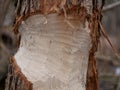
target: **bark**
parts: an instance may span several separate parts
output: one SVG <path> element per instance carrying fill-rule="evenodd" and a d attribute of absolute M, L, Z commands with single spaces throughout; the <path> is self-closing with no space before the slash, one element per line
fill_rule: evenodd
<path fill-rule="evenodd" d="M 97 3 L 96 0 L 52 0 L 48 0 L 46 3 L 46 0 L 40 0 L 42 1 L 37 0 L 31 1 L 33 0 L 18 0 L 17 8 L 16 13 L 16 20 L 14 28 L 15 33 L 21 34 L 19 49 L 15 56 L 11 58 L 11 63 L 9 69 L 8 77 L 6 81 L 6 90 L 43 90 L 98 90 L 98 80 L 96 67 L 95 54 L 99 41 L 99 34 L 98 30 L 99 26 L 98 24 L 101 19 L 101 9 L 100 4 Z"/>

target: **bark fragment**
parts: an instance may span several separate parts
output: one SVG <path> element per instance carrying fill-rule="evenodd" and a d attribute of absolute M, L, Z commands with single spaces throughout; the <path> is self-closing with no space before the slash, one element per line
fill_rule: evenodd
<path fill-rule="evenodd" d="M 32 83 L 27 80 L 27 79 L 22 73 L 16 62 L 12 56 L 10 62 L 10 63 L 8 71 L 8 75 L 7 76 L 5 90 L 32 90 Z"/>

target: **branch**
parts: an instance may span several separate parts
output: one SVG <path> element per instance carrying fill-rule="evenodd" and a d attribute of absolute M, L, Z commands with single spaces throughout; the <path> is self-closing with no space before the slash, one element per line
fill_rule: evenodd
<path fill-rule="evenodd" d="M 108 5 L 104 7 L 103 8 L 103 12 L 104 12 L 111 9 L 116 7 L 120 5 L 120 1 L 116 2 L 112 4 Z"/>

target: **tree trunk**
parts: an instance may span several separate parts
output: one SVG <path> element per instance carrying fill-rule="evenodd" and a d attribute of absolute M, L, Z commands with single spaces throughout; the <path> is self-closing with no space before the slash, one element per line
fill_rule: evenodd
<path fill-rule="evenodd" d="M 8 77 L 6 81 L 6 90 L 87 90 L 97 90 L 98 88 L 97 76 L 95 60 L 94 54 L 95 54 L 99 40 L 99 35 L 98 30 L 101 13 L 100 10 L 99 5 L 94 4 L 92 0 L 71 0 L 73 1 L 67 0 L 56 0 L 50 1 L 52 0 L 44 1 L 37 0 L 31 1 L 33 0 L 28 0 L 22 1 L 20 3 L 18 0 L 17 11 L 17 15 L 16 22 L 14 28 L 15 33 L 19 33 L 21 35 L 19 48 L 16 54 L 10 59 L 11 63 L 9 69 Z M 92 6 L 96 5 L 96 7 Z"/>

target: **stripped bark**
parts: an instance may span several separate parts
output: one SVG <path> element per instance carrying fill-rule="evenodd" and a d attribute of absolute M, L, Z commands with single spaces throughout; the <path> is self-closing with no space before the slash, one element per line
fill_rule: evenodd
<path fill-rule="evenodd" d="M 15 59 L 11 64 L 14 69 L 12 73 L 9 71 L 8 77 L 6 81 L 6 90 L 12 89 L 14 85 L 14 87 L 20 87 L 20 90 L 62 90 L 98 90 L 98 75 L 96 67 L 95 52 L 96 52 L 99 41 L 100 34 L 99 29 L 99 23 L 101 20 L 101 16 L 102 2 L 97 2 L 101 0 L 43 0 L 18 0 L 16 14 L 16 21 L 14 26 L 14 30 L 16 34 L 21 34 L 20 46 L 18 51 L 14 57 Z M 21 84 L 16 85 L 18 79 L 15 78 L 16 74 L 20 80 Z M 17 65 L 15 68 L 14 63 L 16 61 Z M 8 79 L 13 76 L 12 80 Z M 14 78 L 15 82 L 12 82 Z M 14 90 L 19 90 L 18 88 Z"/>

